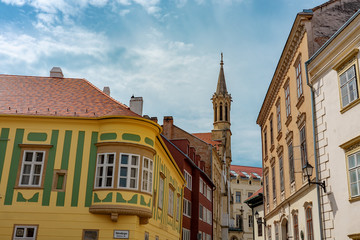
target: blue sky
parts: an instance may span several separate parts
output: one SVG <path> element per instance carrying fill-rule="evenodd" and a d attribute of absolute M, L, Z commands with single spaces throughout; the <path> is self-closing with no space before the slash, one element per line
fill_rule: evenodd
<path fill-rule="evenodd" d="M 173 116 L 175 124 L 189 132 L 209 132 L 212 128 L 213 117 L 211 99 L 216 87 L 219 70 L 220 52 L 224 53 L 224 67 L 227 87 L 233 98 L 231 113 L 232 147 L 233 164 L 255 166 L 261 166 L 261 152 L 260 131 L 256 123 L 256 119 L 282 50 L 297 13 L 321 4 L 326 0 L 151 0 L 0 0 L 0 74 L 48 76 L 52 66 L 60 66 L 66 77 L 85 78 L 101 89 L 105 86 L 110 86 L 112 97 L 127 105 L 132 94 L 144 97 L 144 114 L 158 117 L 160 125 L 164 116 Z"/>

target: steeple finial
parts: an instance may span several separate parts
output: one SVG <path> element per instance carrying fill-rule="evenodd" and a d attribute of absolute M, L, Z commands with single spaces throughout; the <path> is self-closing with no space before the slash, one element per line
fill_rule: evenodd
<path fill-rule="evenodd" d="M 223 66 L 224 65 L 223 60 L 223 53 L 221 51 L 221 60 L 220 65 Z"/>
<path fill-rule="evenodd" d="M 227 92 L 225 79 L 223 65 L 224 65 L 223 58 L 223 54 L 221 51 L 221 56 L 220 69 L 218 81 L 217 87 L 216 94 L 226 94 Z"/>

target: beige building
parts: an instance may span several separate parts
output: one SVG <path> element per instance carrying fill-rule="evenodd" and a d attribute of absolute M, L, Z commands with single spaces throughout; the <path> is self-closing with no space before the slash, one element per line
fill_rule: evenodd
<path fill-rule="evenodd" d="M 354 8 L 358 9 L 359 1 L 333 0 L 312 9 L 306 10 L 297 14 L 274 74 L 256 122 L 261 126 L 262 139 L 264 186 L 265 199 L 264 203 L 265 219 L 267 227 L 265 234 L 267 239 L 292 239 L 296 240 L 301 239 L 311 240 L 316 239 L 322 239 L 322 229 L 318 197 L 322 190 L 314 184 L 308 186 L 308 180 L 302 173 L 302 168 L 308 163 L 315 167 L 311 93 L 310 88 L 306 87 L 305 61 L 325 43 L 351 16 L 354 12 Z M 310 179 L 315 182 L 315 175 Z"/>
<path fill-rule="evenodd" d="M 249 240 L 253 239 L 253 218 L 254 214 L 249 206 L 244 201 L 249 198 L 260 189 L 262 188 L 262 168 L 254 167 L 231 165 L 230 169 L 231 187 L 231 213 L 229 233 L 229 239 L 232 240 L 241 240 L 239 239 Z"/>
<path fill-rule="evenodd" d="M 324 239 L 360 239 L 360 227 L 359 223 L 360 207 L 360 128 L 358 121 L 360 117 L 359 65 L 360 33 L 360 12 L 358 11 L 317 53 L 307 62 L 309 82 L 313 89 L 316 130 L 316 142 L 318 165 L 318 181 L 325 181 L 327 193 L 321 192 L 321 204 L 324 234 Z"/>

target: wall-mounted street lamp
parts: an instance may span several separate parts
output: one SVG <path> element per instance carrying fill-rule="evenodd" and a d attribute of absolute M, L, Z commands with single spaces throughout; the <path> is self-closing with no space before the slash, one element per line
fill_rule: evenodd
<path fill-rule="evenodd" d="M 315 184 L 320 185 L 323 189 L 325 194 L 326 192 L 326 190 L 325 181 L 320 182 L 316 182 L 310 181 L 310 179 L 312 175 L 313 169 L 313 167 L 308 161 L 305 166 L 304 166 L 302 170 L 303 170 L 303 173 L 305 177 L 306 175 L 308 179 L 308 183 L 309 185 L 311 184 Z"/>
<path fill-rule="evenodd" d="M 258 224 L 264 224 L 265 228 L 267 226 L 266 223 L 266 221 L 262 222 L 260 216 L 259 218 L 259 213 L 256 211 L 254 215 L 255 215 L 256 220 Z"/>

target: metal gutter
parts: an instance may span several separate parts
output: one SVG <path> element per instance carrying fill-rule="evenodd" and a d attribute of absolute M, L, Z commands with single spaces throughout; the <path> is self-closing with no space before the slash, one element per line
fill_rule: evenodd
<path fill-rule="evenodd" d="M 315 116 L 315 105 L 314 94 L 314 90 L 312 86 L 309 82 L 308 73 L 308 68 L 309 60 L 305 62 L 305 69 L 307 85 L 310 87 L 311 93 L 311 103 L 312 111 L 313 129 L 313 133 L 314 151 L 316 179 L 316 182 L 320 181 L 319 180 L 318 165 L 318 158 L 316 148 L 316 138 L 315 125 L 316 121 Z M 318 209 L 320 225 L 320 239 L 324 239 L 322 215 L 321 210 L 320 190 L 321 190 L 319 185 L 317 184 L 316 183 L 317 194 L 318 205 Z"/>

